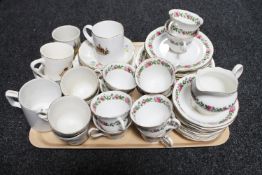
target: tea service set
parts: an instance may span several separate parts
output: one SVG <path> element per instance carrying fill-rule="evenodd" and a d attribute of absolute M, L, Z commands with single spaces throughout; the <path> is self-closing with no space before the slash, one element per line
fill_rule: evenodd
<path fill-rule="evenodd" d="M 136 54 L 134 45 L 124 34 L 124 28 L 121 23 L 109 20 L 99 22 L 94 25 L 84 25 L 83 32 L 86 40 L 81 43 L 80 38 L 81 31 L 76 27 L 69 25 L 62 26 L 53 30 L 52 35 L 54 42 L 47 43 L 40 48 L 41 58 L 31 62 L 30 66 L 36 79 L 29 81 L 22 86 L 19 91 L 7 90 L 5 95 L 10 105 L 22 109 L 30 126 L 37 131 L 42 132 L 52 131 L 58 138 L 70 145 L 80 145 L 90 138 L 105 137 L 109 139 L 118 139 L 125 136 L 125 132 L 133 124 L 144 140 L 150 142 L 159 142 L 168 147 L 172 147 L 174 141 L 168 136 L 169 132 L 174 131 L 191 140 L 202 141 L 209 141 L 218 137 L 235 119 L 238 113 L 239 105 L 237 98 L 238 80 L 243 71 L 243 65 L 237 64 L 232 71 L 216 67 L 212 57 L 214 50 L 212 43 L 204 33 L 200 31 L 200 27 L 203 23 L 203 19 L 195 13 L 179 9 L 171 9 L 169 13 L 169 18 L 164 25 L 152 31 L 147 37 L 144 45 Z M 134 101 L 131 94 L 135 89 L 141 94 L 140 98 Z"/>

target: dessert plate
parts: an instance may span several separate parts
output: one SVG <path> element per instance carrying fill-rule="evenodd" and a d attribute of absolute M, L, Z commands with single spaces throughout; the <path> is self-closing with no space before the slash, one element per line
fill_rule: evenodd
<path fill-rule="evenodd" d="M 174 87 L 172 97 L 173 102 L 175 107 L 184 119 L 195 125 L 197 125 L 201 127 L 208 128 L 224 127 L 232 123 L 232 122 L 235 118 L 237 115 L 239 109 L 239 105 L 238 101 L 229 109 L 225 111 L 212 115 L 205 115 L 201 114 L 196 110 L 194 108 L 191 103 L 192 96 L 191 95 L 191 84 L 193 79 L 195 79 L 195 75 L 194 74 L 190 74 L 178 80 Z"/>
<path fill-rule="evenodd" d="M 179 65 L 178 67 L 178 71 L 180 72 L 191 71 L 196 70 L 204 66 L 210 62 L 214 51 L 212 43 L 205 34 L 201 32 L 197 35 L 193 39 L 191 43 L 188 47 L 186 52 L 181 54 L 178 54 L 171 51 L 169 47 L 168 41 L 167 34 L 165 31 L 164 26 L 163 26 L 156 29 L 149 34 L 146 39 L 145 43 L 145 47 L 146 51 L 150 58 L 151 57 L 159 57 L 165 59 L 169 61 L 174 65 Z"/>
<path fill-rule="evenodd" d="M 129 39 L 125 37 L 124 40 L 124 54 L 122 57 L 116 58 L 104 59 L 100 59 L 95 56 L 95 50 L 93 46 L 89 44 L 89 43 L 86 39 L 80 46 L 78 54 L 79 54 L 79 61 L 81 65 L 87 66 L 93 69 L 97 69 L 102 70 L 105 65 L 116 62 L 121 63 L 130 63 L 134 55 L 135 48 L 134 48 L 133 44 Z"/>

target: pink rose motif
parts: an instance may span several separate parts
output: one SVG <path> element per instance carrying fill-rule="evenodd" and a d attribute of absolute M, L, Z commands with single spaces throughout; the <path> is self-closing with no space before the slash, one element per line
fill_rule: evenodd
<path fill-rule="evenodd" d="M 182 90 L 183 86 L 182 84 L 179 84 L 178 89 L 180 92 Z"/>
<path fill-rule="evenodd" d="M 160 32 L 155 33 L 157 34 L 158 37 L 161 33 L 162 32 Z"/>
<path fill-rule="evenodd" d="M 208 105 L 207 104 L 207 109 L 208 111 L 212 111 L 213 107 Z"/>
<path fill-rule="evenodd" d="M 127 98 L 125 98 L 125 102 L 129 104 L 130 102 L 131 101 Z"/>
<path fill-rule="evenodd" d="M 161 102 L 161 98 L 160 97 L 156 97 L 154 98 L 155 102 L 160 103 Z"/>
<path fill-rule="evenodd" d="M 232 106 L 229 111 L 231 113 L 233 113 L 235 111 L 235 107 L 233 106 Z"/>
<path fill-rule="evenodd" d="M 150 45 L 148 45 L 149 48 L 153 48 L 152 47 L 151 43 Z"/>
<path fill-rule="evenodd" d="M 145 68 L 146 66 L 146 68 L 151 66 L 152 64 L 153 63 L 150 62 L 146 63 Z"/>
<path fill-rule="evenodd" d="M 100 97 L 100 100 L 103 101 L 106 99 L 104 97 Z"/>
<path fill-rule="evenodd" d="M 179 13 L 177 12 L 174 13 L 176 14 L 174 15 L 179 16 Z"/>
<path fill-rule="evenodd" d="M 201 39 L 201 35 L 197 35 L 196 37 L 200 39 Z"/>

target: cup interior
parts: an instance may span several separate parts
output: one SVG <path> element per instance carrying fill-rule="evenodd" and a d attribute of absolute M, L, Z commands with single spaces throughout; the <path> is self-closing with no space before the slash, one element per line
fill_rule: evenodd
<path fill-rule="evenodd" d="M 231 71 L 225 70 L 221 71 L 219 67 L 218 69 L 210 69 L 203 71 L 199 71 L 196 77 L 196 80 L 197 86 L 200 90 L 204 91 L 217 92 L 230 93 L 236 91 L 238 82 Z"/>
<path fill-rule="evenodd" d="M 109 38 L 114 37 L 121 34 L 123 35 L 124 33 L 124 29 L 122 24 L 118 22 L 114 21 L 106 20 L 107 21 L 102 21 L 97 23 L 94 25 L 92 30 L 93 34 L 99 37 L 105 38 Z"/>
<path fill-rule="evenodd" d="M 52 102 L 56 99 L 62 95 L 60 88 L 58 84 L 49 80 L 43 79 L 33 79 L 22 86 L 19 92 L 19 101 L 21 105 L 28 109 L 33 110 L 47 109 Z"/>
<path fill-rule="evenodd" d="M 50 124 L 53 129 L 63 134 L 73 134 L 80 131 L 85 128 L 88 124 L 91 118 L 91 112 L 86 102 L 81 99 L 77 97 L 71 96 L 66 96 L 58 99 L 52 103 L 49 109 L 48 114 L 48 119 Z"/>
<path fill-rule="evenodd" d="M 135 69 L 128 65 L 118 64 L 114 64 L 106 67 L 103 72 L 103 76 L 106 82 L 111 86 L 117 89 L 125 90 L 129 90 L 130 89 L 135 88 L 136 84 L 135 79 Z"/>
<path fill-rule="evenodd" d="M 186 10 L 176 9 L 172 9 L 174 10 L 170 10 L 169 13 L 171 16 L 179 21 L 180 21 L 185 24 L 190 25 L 196 25 L 198 26 L 202 24 L 203 23 L 203 19 L 201 17 L 194 13 Z"/>
<path fill-rule="evenodd" d="M 171 65 L 168 63 L 162 60 L 157 59 L 153 59 L 153 60 L 150 59 L 145 61 L 138 67 L 136 74 L 136 82 L 139 87 L 143 90 L 150 93 L 160 93 L 166 91 L 173 84 L 174 80 L 173 75 L 174 75 L 174 71 Z"/>
<path fill-rule="evenodd" d="M 94 114 L 100 117 L 105 118 L 112 118 L 119 117 L 129 112 L 130 109 L 132 104 L 132 100 L 130 96 L 128 94 L 118 91 L 110 91 L 102 93 L 91 100 L 91 109 Z"/>
<path fill-rule="evenodd" d="M 146 96 L 142 96 L 142 97 L 136 101 L 131 110 L 131 117 L 134 122 L 138 125 L 144 127 L 153 127 L 158 126 L 162 124 L 171 116 L 172 106 L 171 102 L 165 97 L 161 95 L 155 96 Z"/>
<path fill-rule="evenodd" d="M 58 27 L 57 28 L 53 30 L 52 35 L 53 38 L 58 41 L 65 42 L 73 40 L 79 37 L 80 35 L 80 31 L 77 27 L 70 25 L 66 25 Z"/>
<path fill-rule="evenodd" d="M 79 97 L 83 99 L 86 99 L 96 93 L 98 86 L 98 79 L 96 73 L 92 70 L 88 68 L 84 67 L 76 67 L 78 68 L 73 68 L 66 72 L 63 76 L 61 80 L 60 86 L 64 95 L 71 95 Z"/>
<path fill-rule="evenodd" d="M 74 51 L 73 47 L 67 44 L 58 42 L 51 42 L 53 43 L 48 43 L 44 45 L 40 48 L 40 51 L 41 55 L 47 58 L 52 59 L 64 59 L 70 57 L 74 55 Z"/>

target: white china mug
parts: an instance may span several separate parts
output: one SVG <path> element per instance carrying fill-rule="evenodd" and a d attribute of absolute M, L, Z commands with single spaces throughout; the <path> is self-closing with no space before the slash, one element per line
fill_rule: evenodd
<path fill-rule="evenodd" d="M 91 69 L 87 67 L 80 66 L 71 69 L 66 72 L 62 77 L 60 83 L 61 89 L 64 95 L 70 95 L 79 97 L 87 101 L 91 100 L 97 93 L 99 89 L 99 81 L 97 76 L 95 72 Z"/>
<path fill-rule="evenodd" d="M 113 57 L 118 58 L 122 56 L 124 52 L 124 28 L 122 24 L 118 22 L 114 21 L 106 20 L 107 21 L 103 21 L 96 23 L 93 27 L 92 25 L 88 25 L 84 26 L 83 31 L 83 33 L 85 37 L 90 44 L 94 46 L 96 55 L 99 59 L 105 59 L 111 57 Z M 87 29 L 91 31 L 92 35 L 88 35 Z"/>
<path fill-rule="evenodd" d="M 128 117 L 129 112 L 132 105 L 132 98 L 127 94 L 123 92 L 119 91 L 108 91 L 100 94 L 92 99 L 90 106 L 92 113 L 96 116 L 97 120 L 97 124 L 105 131 L 111 133 L 113 133 L 123 131 L 127 129 Z"/>
<path fill-rule="evenodd" d="M 68 69 L 72 67 L 72 63 L 74 56 L 74 51 L 73 47 L 67 44 L 59 42 L 51 42 L 53 43 L 48 43 L 42 46 L 40 49 L 41 56 L 42 58 L 35 60 L 31 62 L 30 66 L 33 72 L 34 73 L 40 77 L 53 80 L 54 81 L 60 81 L 61 77 Z M 41 66 L 40 66 L 37 69 L 37 65 L 41 65 L 45 67 L 43 73 L 40 69 Z"/>
<path fill-rule="evenodd" d="M 5 95 L 11 106 L 19 108 L 21 108 L 30 126 L 37 131 L 44 132 L 50 131 L 51 129 L 46 117 L 46 116 L 41 115 L 49 108 L 49 105 L 56 99 L 60 97 L 61 97 L 62 93 L 58 84 L 52 81 L 44 79 L 33 79 L 24 84 L 20 89 L 19 92 L 11 90 L 7 90 L 5 94 Z"/>
<path fill-rule="evenodd" d="M 195 108 L 201 113 L 209 115 L 227 110 L 234 105 L 237 99 L 238 79 L 243 72 L 243 67 L 241 64 L 237 64 L 232 71 L 228 70 L 218 67 L 212 68 L 208 68 L 198 71 L 195 79 L 192 83 L 191 91 L 192 97 L 192 103 Z"/>
<path fill-rule="evenodd" d="M 52 32 L 52 37 L 55 41 L 65 43 L 70 45 L 74 48 L 75 54 L 77 53 L 78 49 L 79 48 L 81 43 L 80 38 L 80 31 L 78 27 L 70 25 L 66 25 L 55 28 Z"/>
<path fill-rule="evenodd" d="M 173 142 L 171 138 L 167 136 L 168 132 L 169 132 L 174 129 L 177 129 L 181 125 L 179 120 L 176 119 L 173 111 L 173 107 L 171 101 L 166 97 L 162 95 L 145 95 L 141 97 L 133 104 L 133 105 L 130 111 L 130 116 L 132 120 L 135 124 L 137 128 L 140 132 L 143 137 L 144 138 L 159 139 L 159 141 L 163 141 L 164 145 L 168 146 L 172 145 Z M 169 142 L 166 145 L 165 142 Z"/>
<path fill-rule="evenodd" d="M 60 139 L 71 145 L 79 145 L 86 141 L 88 138 L 88 129 L 91 118 L 91 111 L 87 103 L 83 100 L 78 97 L 72 96 L 65 96 L 57 99 L 51 104 L 47 113 L 47 117 L 53 132 Z"/>

